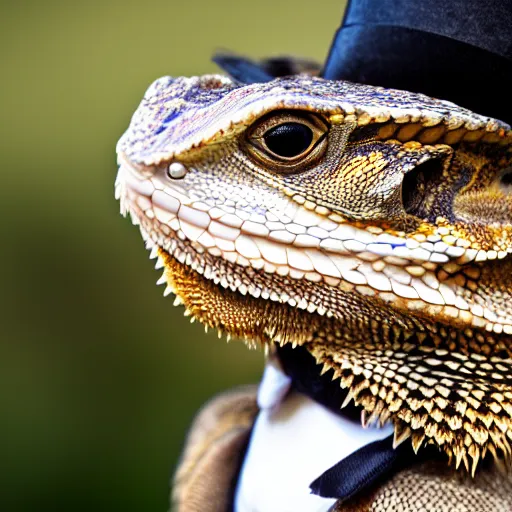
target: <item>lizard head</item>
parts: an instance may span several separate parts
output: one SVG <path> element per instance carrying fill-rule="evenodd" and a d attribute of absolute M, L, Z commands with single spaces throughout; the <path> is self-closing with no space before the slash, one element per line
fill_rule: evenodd
<path fill-rule="evenodd" d="M 244 86 L 222 76 L 158 79 L 149 89 L 117 147 L 119 167 L 116 189 L 123 213 L 129 213 L 164 272 L 163 280 L 195 320 L 253 344 L 301 344 L 316 358 L 321 372 L 329 371 L 364 410 L 369 421 L 394 421 L 396 444 L 411 436 L 415 451 L 425 442 L 437 444 L 451 457 L 473 470 L 488 450 L 496 456 L 511 454 L 512 428 L 512 134 L 508 126 L 449 103 L 413 93 L 303 76 Z"/>

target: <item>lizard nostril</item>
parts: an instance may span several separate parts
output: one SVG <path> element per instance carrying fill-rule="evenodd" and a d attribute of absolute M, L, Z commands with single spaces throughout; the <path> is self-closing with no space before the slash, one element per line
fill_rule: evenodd
<path fill-rule="evenodd" d="M 169 177 L 173 179 L 182 179 L 187 174 L 188 170 L 186 166 L 181 163 L 177 162 L 173 162 L 169 165 L 167 173 Z"/>

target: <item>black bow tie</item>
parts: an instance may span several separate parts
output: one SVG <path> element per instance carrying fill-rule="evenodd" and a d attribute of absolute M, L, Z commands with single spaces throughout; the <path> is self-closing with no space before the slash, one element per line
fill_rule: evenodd
<path fill-rule="evenodd" d="M 393 435 L 382 440 L 376 441 L 364 446 L 325 471 L 309 485 L 312 493 L 325 498 L 334 498 L 341 502 L 346 501 L 363 492 L 382 479 L 389 478 L 392 474 L 413 464 L 431 458 L 440 457 L 439 452 L 432 447 L 422 449 L 419 455 L 414 454 L 411 443 L 400 444 L 397 448 L 393 448 Z M 294 388 L 333 412 L 360 424 L 361 408 L 352 404 L 340 410 L 347 392 L 341 389 L 338 381 L 332 381 L 333 371 L 331 370 L 320 376 L 321 366 L 317 365 L 313 356 L 303 347 L 292 348 L 289 344 L 282 347 L 277 346 L 277 353 L 284 371 L 292 380 Z"/>
<path fill-rule="evenodd" d="M 347 500 L 367 488 L 385 474 L 389 474 L 393 470 L 404 451 L 405 446 L 401 445 L 397 450 L 393 450 L 393 436 L 366 445 L 342 460 L 326 471 L 311 483 L 310 488 L 314 494 L 327 498 L 335 498 L 339 500 Z M 333 373 L 332 369 L 320 376 L 321 366 L 317 365 L 313 356 L 304 347 L 298 347 L 294 349 L 288 345 L 277 347 L 277 353 L 284 371 L 292 380 L 294 388 L 335 413 L 350 419 L 360 425 L 361 409 L 352 403 L 341 410 L 340 407 L 346 397 L 346 391 L 340 388 L 339 381 L 332 381 Z"/>
<path fill-rule="evenodd" d="M 334 498 L 343 502 L 352 498 L 361 492 L 368 489 L 384 476 L 391 474 L 404 465 L 404 461 L 409 455 L 409 451 L 403 445 L 393 450 L 393 435 L 389 437 L 366 445 L 342 460 L 327 470 L 310 484 L 310 488 L 313 494 L 326 498 Z"/>

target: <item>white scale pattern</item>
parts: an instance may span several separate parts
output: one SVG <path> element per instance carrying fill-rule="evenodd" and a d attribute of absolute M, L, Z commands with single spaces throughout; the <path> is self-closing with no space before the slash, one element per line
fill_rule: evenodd
<path fill-rule="evenodd" d="M 466 242 L 455 238 L 449 232 L 424 239 L 404 238 L 379 232 L 379 228 L 364 230 L 349 224 L 334 213 L 334 221 L 314 211 L 302 209 L 290 199 L 289 216 L 278 216 L 269 211 L 264 215 L 258 213 L 247 217 L 247 212 L 230 207 L 229 214 L 222 208 L 195 201 L 177 181 L 171 180 L 164 184 L 156 177 L 143 178 L 125 164 L 120 166 L 116 187 L 123 213 L 129 211 L 131 202 L 135 202 L 149 220 L 156 219 L 160 224 L 177 233 L 178 238 L 191 240 L 198 252 L 206 250 L 214 256 L 242 265 L 293 278 L 326 283 L 331 286 L 354 285 L 359 293 L 372 296 L 376 295 L 387 301 L 403 300 L 409 309 L 416 310 L 434 306 L 444 307 L 445 314 L 451 318 L 459 317 L 468 320 L 475 327 L 483 327 L 490 331 L 512 334 L 512 318 L 498 317 L 494 312 L 475 303 L 469 304 L 464 297 L 464 288 L 451 281 L 450 286 L 439 282 L 434 271 L 443 263 L 448 270 L 459 270 L 459 264 L 488 259 L 500 259 L 508 256 L 506 251 L 478 251 L 468 248 Z"/>

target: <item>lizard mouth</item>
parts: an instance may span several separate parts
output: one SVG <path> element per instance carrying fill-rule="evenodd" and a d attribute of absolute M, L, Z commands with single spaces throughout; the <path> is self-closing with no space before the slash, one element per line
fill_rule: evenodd
<path fill-rule="evenodd" d="M 220 208 L 195 199 L 186 186 L 167 180 L 165 168 L 159 168 L 151 174 L 143 173 L 121 155 L 116 190 L 123 214 L 129 213 L 134 223 L 138 224 L 149 248 L 160 249 L 222 287 L 244 295 L 248 294 L 329 316 L 336 315 L 335 308 L 321 300 L 310 301 L 304 291 L 313 283 L 377 300 L 398 310 L 430 317 L 463 327 L 484 328 L 490 332 L 512 334 L 512 315 L 491 310 L 492 304 L 481 305 L 468 290 L 475 289 L 483 271 L 482 263 L 489 259 L 506 258 L 507 252 L 473 250 L 466 241 L 454 238 L 448 228 L 439 227 L 436 233 L 417 233 L 407 236 L 402 232 L 385 232 L 381 227 L 347 222 L 336 214 L 328 216 L 302 208 L 287 198 L 286 215 L 233 213 L 233 207 Z M 292 281 L 293 285 L 279 293 L 274 286 L 277 277 Z M 218 259 L 230 264 L 230 272 L 219 270 Z M 260 282 L 255 282 L 253 275 L 264 276 Z"/>

